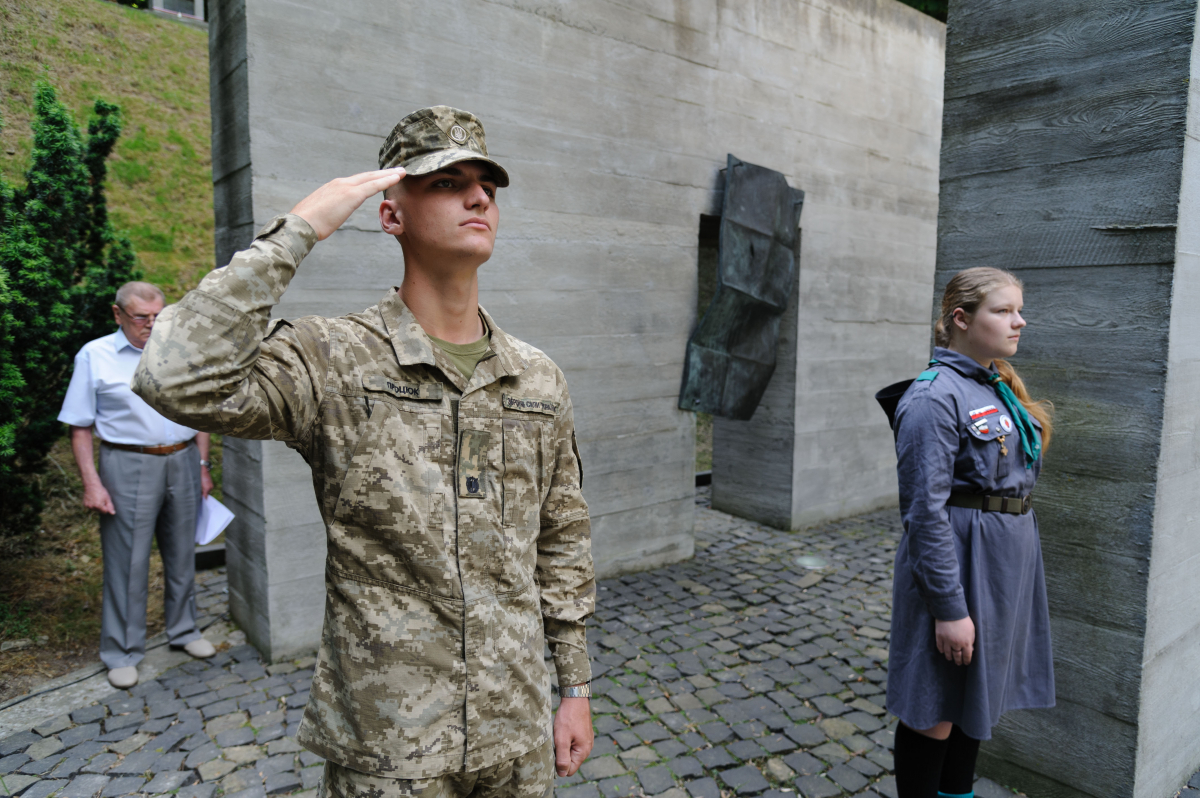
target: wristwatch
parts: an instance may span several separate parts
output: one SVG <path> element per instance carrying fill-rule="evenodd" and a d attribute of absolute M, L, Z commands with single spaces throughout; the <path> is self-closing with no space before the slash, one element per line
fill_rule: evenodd
<path fill-rule="evenodd" d="M 206 459 L 200 459 L 200 465 L 205 468 L 211 468 L 211 462 Z"/>
<path fill-rule="evenodd" d="M 590 682 L 586 682 L 580 684 L 560 688 L 560 696 L 563 698 L 590 698 L 592 694 Z"/>

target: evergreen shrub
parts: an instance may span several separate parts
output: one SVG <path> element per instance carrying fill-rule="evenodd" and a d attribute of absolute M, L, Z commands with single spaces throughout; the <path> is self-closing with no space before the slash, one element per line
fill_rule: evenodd
<path fill-rule="evenodd" d="M 87 342 L 114 330 L 111 307 L 120 284 L 140 277 L 129 240 L 115 231 L 109 221 L 105 197 L 106 160 L 122 131 L 119 107 L 97 99 L 85 141 L 52 87 L 40 82 L 35 95 L 32 153 L 24 187 L 15 187 L 0 178 L 0 556 L 22 551 L 35 531 L 44 502 L 38 478 L 48 465 L 47 453 L 64 431 L 57 418 L 72 371 L 74 355 Z"/>

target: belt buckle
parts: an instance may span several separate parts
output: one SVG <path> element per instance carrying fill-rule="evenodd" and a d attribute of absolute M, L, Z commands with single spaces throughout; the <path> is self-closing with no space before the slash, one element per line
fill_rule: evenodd
<path fill-rule="evenodd" d="M 1027 514 L 1031 508 L 1031 494 L 1030 494 L 1023 497 L 1021 503 L 1021 515 Z"/>

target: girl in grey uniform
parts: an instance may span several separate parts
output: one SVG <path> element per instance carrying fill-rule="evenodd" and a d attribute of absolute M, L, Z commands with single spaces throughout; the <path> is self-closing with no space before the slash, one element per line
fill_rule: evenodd
<path fill-rule="evenodd" d="M 1029 501 L 1051 433 L 1049 403 L 1031 401 L 1020 378 L 1004 359 L 1016 353 L 1022 327 L 1022 284 L 1014 275 L 994 268 L 972 268 L 956 274 L 947 285 L 935 331 L 934 360 L 906 391 L 897 406 L 895 421 L 900 501 L 905 533 L 897 551 L 887 701 L 889 710 L 901 720 L 895 735 L 895 770 L 899 797 L 973 796 L 973 772 L 979 744 L 1007 710 L 1052 707 L 1055 695 L 1048 611 L 1037 522 Z"/>

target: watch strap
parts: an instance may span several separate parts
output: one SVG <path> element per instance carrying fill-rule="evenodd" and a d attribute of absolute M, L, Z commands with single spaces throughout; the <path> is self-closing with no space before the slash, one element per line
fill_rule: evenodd
<path fill-rule="evenodd" d="M 592 695 L 590 682 L 560 688 L 560 696 L 564 698 L 591 698 Z"/>

